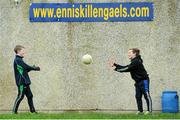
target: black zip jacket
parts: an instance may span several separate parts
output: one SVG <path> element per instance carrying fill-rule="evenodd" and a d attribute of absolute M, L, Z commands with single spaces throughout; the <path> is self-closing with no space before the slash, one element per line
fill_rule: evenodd
<path fill-rule="evenodd" d="M 140 55 L 138 56 L 133 59 L 132 59 L 130 64 L 125 66 L 117 65 L 119 64 L 114 63 L 114 67 L 115 65 L 116 67 L 114 70 L 118 72 L 130 72 L 132 79 L 134 79 L 137 84 L 139 82 L 146 79 L 146 80 L 150 80 L 149 79 L 148 75 L 145 69 L 143 64 L 143 60 L 142 60 Z"/>
<path fill-rule="evenodd" d="M 28 65 L 23 61 L 23 57 L 16 55 L 14 61 L 14 71 L 16 83 L 17 86 L 23 85 L 22 84 L 26 86 L 31 84 L 30 78 L 28 74 L 28 72 L 32 71 L 30 70 L 35 70 L 39 71 L 41 69 L 38 67 L 33 66 L 35 67 L 33 67 Z"/>

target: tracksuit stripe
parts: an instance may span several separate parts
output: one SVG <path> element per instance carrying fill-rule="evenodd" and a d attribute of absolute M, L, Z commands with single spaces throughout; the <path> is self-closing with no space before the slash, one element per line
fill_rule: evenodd
<path fill-rule="evenodd" d="M 149 103 L 149 107 L 148 105 L 149 109 L 149 112 L 152 112 L 152 102 L 149 92 L 149 85 L 148 80 L 144 80 L 144 88 L 147 95 L 147 96 Z"/>
<path fill-rule="evenodd" d="M 149 104 L 149 112 L 152 112 L 152 102 L 151 98 L 149 94 L 149 92 L 146 92 L 148 98 Z"/>
<path fill-rule="evenodd" d="M 124 67 L 126 68 L 117 69 L 118 72 L 120 72 L 128 70 L 128 67 Z"/>
<path fill-rule="evenodd" d="M 20 90 L 20 94 L 16 99 L 13 110 L 14 113 L 17 105 L 17 103 L 21 98 L 23 94 L 23 90 Z"/>

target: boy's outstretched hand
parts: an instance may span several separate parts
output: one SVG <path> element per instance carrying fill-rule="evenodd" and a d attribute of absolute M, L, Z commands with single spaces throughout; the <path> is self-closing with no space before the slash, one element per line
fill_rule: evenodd
<path fill-rule="evenodd" d="M 40 71 L 40 67 L 38 66 L 33 65 L 33 67 L 37 70 L 35 71 Z"/>
<path fill-rule="evenodd" d="M 36 70 L 39 71 L 40 71 L 40 67 L 36 67 Z"/>
<path fill-rule="evenodd" d="M 114 61 L 110 60 L 108 62 L 109 67 L 113 69 L 117 68 L 114 66 Z"/>

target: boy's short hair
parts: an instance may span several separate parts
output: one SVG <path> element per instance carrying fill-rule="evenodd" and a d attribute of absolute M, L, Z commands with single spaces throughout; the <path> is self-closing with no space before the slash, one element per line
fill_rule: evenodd
<path fill-rule="evenodd" d="M 18 51 L 19 51 L 23 49 L 24 48 L 26 48 L 24 46 L 20 45 L 16 45 L 14 49 L 14 51 L 17 55 Z"/>
<path fill-rule="evenodd" d="M 137 48 L 132 48 L 128 50 L 133 50 L 131 51 L 137 55 L 135 56 L 139 56 L 140 54 L 140 50 Z"/>

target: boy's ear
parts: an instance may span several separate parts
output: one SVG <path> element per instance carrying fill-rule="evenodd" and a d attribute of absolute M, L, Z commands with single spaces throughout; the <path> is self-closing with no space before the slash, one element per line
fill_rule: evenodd
<path fill-rule="evenodd" d="M 19 52 L 19 50 L 17 50 L 16 54 L 20 53 Z"/>
<path fill-rule="evenodd" d="M 17 50 L 17 53 L 15 54 L 17 54 L 22 50 Z"/>

